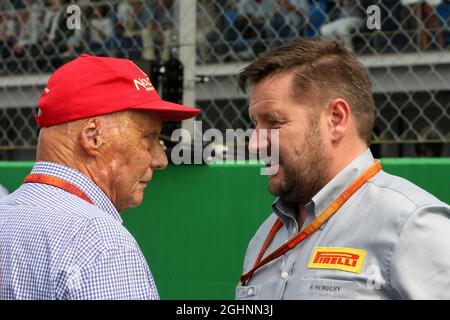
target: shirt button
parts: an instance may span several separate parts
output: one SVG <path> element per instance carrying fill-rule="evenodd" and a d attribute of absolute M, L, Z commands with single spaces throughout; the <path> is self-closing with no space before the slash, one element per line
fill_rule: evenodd
<path fill-rule="evenodd" d="M 254 292 L 253 288 L 249 288 L 251 289 L 248 289 L 248 295 L 253 295 L 254 293 Z"/>
<path fill-rule="evenodd" d="M 284 271 L 286 272 L 282 272 L 281 276 L 283 279 L 287 279 L 288 277 L 288 272 Z"/>

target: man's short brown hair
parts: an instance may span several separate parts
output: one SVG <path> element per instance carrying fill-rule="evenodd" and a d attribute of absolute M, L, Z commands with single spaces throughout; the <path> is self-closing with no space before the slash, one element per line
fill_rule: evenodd
<path fill-rule="evenodd" d="M 352 114 L 356 121 L 359 136 L 370 146 L 374 120 L 374 103 L 371 91 L 371 84 L 366 71 L 362 65 L 349 53 L 341 42 L 321 39 L 313 39 L 309 40 L 297 40 L 281 46 L 271 51 L 265 53 L 241 71 L 239 75 L 239 88 L 246 93 L 248 84 L 255 84 L 268 76 L 287 71 L 294 72 L 292 87 L 292 97 L 298 100 L 307 99 L 321 105 L 333 98 L 339 97 L 344 99 L 349 104 Z"/>

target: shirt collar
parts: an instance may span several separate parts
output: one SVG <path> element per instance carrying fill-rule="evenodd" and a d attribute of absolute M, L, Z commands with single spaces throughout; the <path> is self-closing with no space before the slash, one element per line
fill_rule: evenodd
<path fill-rule="evenodd" d="M 307 204 L 307 207 L 312 207 L 316 216 L 323 212 L 356 178 L 364 173 L 375 161 L 369 148 L 367 149 L 342 170 L 324 187 L 313 197 L 311 202 Z"/>
<path fill-rule="evenodd" d="M 275 214 L 280 218 L 285 226 L 289 226 L 289 220 L 296 220 L 296 211 L 295 204 L 281 199 L 280 197 L 277 197 L 273 203 L 272 204 L 272 209 Z"/>
<path fill-rule="evenodd" d="M 31 172 L 33 174 L 43 174 L 53 176 L 68 182 L 74 185 L 82 191 L 93 202 L 95 206 L 108 213 L 114 218 L 122 223 L 120 215 L 110 200 L 100 188 L 90 179 L 80 172 L 64 165 L 51 162 L 41 161 L 43 162 L 36 162 Z"/>
<path fill-rule="evenodd" d="M 370 149 L 367 149 L 342 170 L 326 185 L 318 192 L 306 206 L 307 212 L 317 216 L 321 213 L 359 176 L 374 163 L 375 160 L 372 155 Z M 282 221 L 286 225 L 288 225 L 289 218 L 296 219 L 296 209 L 294 204 L 285 201 L 278 197 L 272 204 L 273 211 Z"/>

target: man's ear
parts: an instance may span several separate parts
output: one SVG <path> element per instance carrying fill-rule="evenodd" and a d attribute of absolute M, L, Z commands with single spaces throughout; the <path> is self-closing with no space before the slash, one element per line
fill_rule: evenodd
<path fill-rule="evenodd" d="M 102 144 L 101 125 L 101 121 L 97 118 L 90 118 L 87 122 L 83 124 L 80 135 L 80 143 L 81 147 L 88 155 L 93 156 L 97 155 L 99 148 Z"/>
<path fill-rule="evenodd" d="M 340 98 L 338 98 L 330 101 L 327 107 L 328 123 L 330 135 L 331 142 L 337 142 L 341 140 L 349 130 L 350 111 L 350 107 L 346 101 Z"/>

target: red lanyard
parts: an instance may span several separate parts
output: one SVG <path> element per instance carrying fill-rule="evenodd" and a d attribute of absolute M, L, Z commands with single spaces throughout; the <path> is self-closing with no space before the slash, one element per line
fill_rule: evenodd
<path fill-rule="evenodd" d="M 90 203 L 90 204 L 94 204 L 79 188 L 72 184 L 59 178 L 43 174 L 30 174 L 24 179 L 24 183 L 40 183 L 54 186 L 64 190 Z"/>
<path fill-rule="evenodd" d="M 371 166 L 360 176 L 343 192 L 318 216 L 302 231 L 274 251 L 261 261 L 261 260 L 274 238 L 279 229 L 281 228 L 282 224 L 281 220 L 278 217 L 266 238 L 255 262 L 252 269 L 240 277 L 241 284 L 244 284 L 253 276 L 254 272 L 263 266 L 276 259 L 295 247 L 322 226 L 328 219 L 332 217 L 343 204 L 364 184 L 381 170 L 381 163 L 377 161 Z"/>

